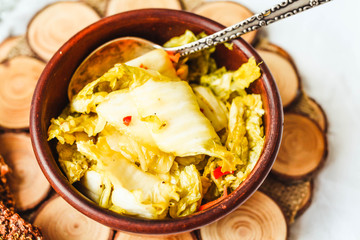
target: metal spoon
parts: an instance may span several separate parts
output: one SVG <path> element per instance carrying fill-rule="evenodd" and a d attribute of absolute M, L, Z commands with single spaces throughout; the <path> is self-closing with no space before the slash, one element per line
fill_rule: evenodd
<path fill-rule="evenodd" d="M 123 37 L 107 42 L 92 52 L 82 63 L 73 75 L 68 88 L 68 95 L 70 100 L 76 94 L 88 83 L 99 77 L 117 63 L 125 62 L 144 54 L 156 48 L 162 48 L 168 52 L 179 53 L 181 57 L 206 49 L 239 37 L 248 32 L 253 31 L 277 21 L 307 10 L 332 0 L 286 0 L 285 2 L 278 4 L 270 9 L 266 10 L 247 19 L 213 34 L 199 40 L 179 47 L 171 48 L 164 48 L 147 40 L 135 37 Z"/>

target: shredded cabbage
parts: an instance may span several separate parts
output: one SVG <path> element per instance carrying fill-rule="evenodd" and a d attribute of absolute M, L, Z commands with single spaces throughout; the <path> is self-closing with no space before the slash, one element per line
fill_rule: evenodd
<path fill-rule="evenodd" d="M 120 131 L 116 130 L 116 128 L 108 126 L 104 130 L 101 135 L 106 139 L 107 143 L 112 150 L 121 153 L 128 161 L 136 163 L 144 172 L 150 172 L 155 174 L 168 173 L 173 164 L 175 158 L 175 154 L 168 153 L 161 151 L 158 147 L 150 146 L 146 146 L 145 144 L 141 144 L 133 138 L 121 133 Z"/>
<path fill-rule="evenodd" d="M 210 88 L 220 100 L 227 101 L 232 93 L 235 92 L 240 95 L 246 95 L 245 89 L 249 87 L 250 84 L 261 76 L 260 69 L 257 64 L 254 58 L 252 56 L 248 62 L 242 65 L 238 70 L 234 71 L 229 71 L 224 67 L 221 68 L 210 74 L 201 76 L 200 84 L 206 86 Z"/>
<path fill-rule="evenodd" d="M 202 202 L 212 200 L 219 196 L 227 189 L 235 190 L 252 170 L 260 156 L 264 143 L 264 135 L 262 119 L 264 112 L 260 95 L 248 94 L 246 90 L 252 82 L 260 77 L 260 69 L 252 57 L 236 71 L 229 71 L 223 67 L 218 69 L 211 55 L 215 48 L 189 56 L 178 63 L 174 62 L 164 50 L 157 49 L 126 63 L 117 64 L 102 76 L 86 85 L 76 94 L 58 118 L 52 119 L 48 131 L 48 140 L 56 139 L 60 166 L 71 184 L 78 182 L 79 190 L 100 206 L 122 214 L 151 219 L 176 218 L 189 215 L 197 211 Z M 197 35 L 187 30 L 183 35 L 169 40 L 164 46 L 169 47 L 182 45 L 204 37 L 204 33 Z"/>
<path fill-rule="evenodd" d="M 216 185 L 219 192 L 223 192 L 225 188 L 229 187 L 233 190 L 235 190 L 253 169 L 262 151 L 264 143 L 264 136 L 262 124 L 262 116 L 264 115 L 264 111 L 262 108 L 262 103 L 260 95 L 252 94 L 246 94 L 248 95 L 235 97 L 231 104 L 229 116 L 228 137 L 227 136 L 226 146 L 229 150 L 237 155 L 244 163 L 243 165 L 237 165 L 237 168 L 234 172 L 234 174 L 229 174 L 216 179 L 213 173 L 216 168 L 220 166 L 219 159 L 211 158 L 205 168 L 203 175 L 211 179 Z"/>
<path fill-rule="evenodd" d="M 80 152 L 88 158 L 97 162 L 96 167 L 92 167 L 105 179 L 108 179 L 112 185 L 113 191 L 104 202 L 108 202 L 110 206 L 120 212 L 150 218 L 161 218 L 167 214 L 168 208 L 171 200 L 178 200 L 179 198 L 176 187 L 163 179 L 157 175 L 142 171 L 137 165 L 126 160 L 121 153 L 112 150 L 104 137 L 100 137 L 95 145 L 92 141 L 77 142 L 77 147 Z"/>
<path fill-rule="evenodd" d="M 180 200 L 171 205 L 169 213 L 171 217 L 175 218 L 189 215 L 195 212 L 198 208 L 200 204 L 202 197 L 202 187 L 200 174 L 196 168 L 195 165 L 191 164 L 186 166 L 179 166 L 176 164 L 174 164 L 171 174 L 172 178 L 179 190 Z"/>
<path fill-rule="evenodd" d="M 78 152 L 75 145 L 63 144 L 59 142 L 57 145 L 57 151 L 59 155 L 59 159 L 58 160 L 61 167 L 65 173 L 68 179 L 71 184 L 81 179 L 89 168 L 91 164 L 90 162 L 85 156 Z"/>

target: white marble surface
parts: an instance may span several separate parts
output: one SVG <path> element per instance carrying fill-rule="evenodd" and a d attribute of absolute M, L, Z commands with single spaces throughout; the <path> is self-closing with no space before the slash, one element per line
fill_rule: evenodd
<path fill-rule="evenodd" d="M 272 25 L 268 27 L 266 31 L 270 41 L 283 47 L 293 56 L 300 72 L 305 90 L 323 106 L 327 114 L 330 125 L 328 134 L 329 148 L 329 155 L 325 166 L 318 175 L 315 181 L 315 188 L 313 202 L 309 209 L 296 222 L 291 228 L 291 239 L 312 240 L 360 239 L 359 217 L 360 213 L 360 148 L 359 144 L 360 126 L 358 122 L 360 118 L 360 32 L 358 12 L 360 8 L 360 0 L 335 0 L 330 3 Z M 16 35 L 24 33 L 28 22 L 33 14 L 44 5 L 55 0 L 17 0 L 18 4 L 13 10 L 0 15 L 5 18 L 0 22 L 0 41 L 10 34 Z M 237 0 L 244 3 L 253 11 L 258 12 L 279 2 L 279 0 L 253 0 L 249 1 Z M 8 3 L 16 0 L 0 0 L 0 10 L 9 9 Z"/>

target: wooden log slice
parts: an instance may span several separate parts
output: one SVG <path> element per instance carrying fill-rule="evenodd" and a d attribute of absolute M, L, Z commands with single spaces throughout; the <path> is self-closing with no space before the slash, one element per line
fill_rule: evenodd
<path fill-rule="evenodd" d="M 294 181 L 305 180 L 313 175 L 320 167 L 324 161 L 327 153 L 327 144 L 325 135 L 319 126 L 312 120 L 304 115 L 293 113 L 286 113 L 284 116 L 284 128 L 282 141 L 278 155 L 271 172 L 280 179 L 287 181 Z"/>
<path fill-rule="evenodd" d="M 229 1 L 215 1 L 213 2 L 206 2 L 192 10 L 195 13 L 211 19 L 218 22 L 223 25 L 227 27 L 231 26 L 244 20 L 254 15 L 254 13 L 244 6 L 238 3 Z M 253 31 L 242 35 L 242 38 L 249 43 L 253 43 L 256 37 L 257 31 Z"/>
<path fill-rule="evenodd" d="M 80 0 L 86 3 L 93 8 L 98 12 L 101 17 L 105 16 L 105 13 L 107 5 L 108 0 Z"/>
<path fill-rule="evenodd" d="M 303 198 L 300 204 L 297 212 L 295 216 L 295 218 L 297 218 L 301 216 L 310 206 L 312 201 L 313 191 L 314 184 L 312 179 L 311 181 L 307 182 L 309 184 L 306 184 L 306 188 L 304 189 Z"/>
<path fill-rule="evenodd" d="M 292 62 L 293 65 L 295 65 L 293 60 L 289 53 L 284 49 L 277 45 L 270 42 L 266 39 L 263 39 L 259 41 L 256 46 L 256 49 L 264 50 L 277 53 L 285 58 L 291 62 Z"/>
<path fill-rule="evenodd" d="M 159 236 L 143 235 L 131 234 L 118 231 L 115 236 L 114 240 L 145 240 L 149 239 L 150 240 L 195 240 L 197 239 L 194 233 L 184 233 L 175 235 L 163 236 Z"/>
<path fill-rule="evenodd" d="M 191 11 L 200 5 L 203 4 L 204 0 L 182 0 L 181 2 L 184 10 L 189 11 Z"/>
<path fill-rule="evenodd" d="M 45 65 L 44 63 L 34 58 L 23 56 L 18 56 L 0 64 L 0 126 L 12 129 L 19 129 L 28 128 L 29 124 L 29 118 L 31 101 L 34 89 L 43 69 L 44 69 Z"/>
<path fill-rule="evenodd" d="M 87 217 L 75 209 L 59 196 L 55 196 L 42 205 L 35 214 L 33 224 L 41 228 L 44 238 L 54 240 L 110 240 L 113 236 L 113 231 L 109 228 Z"/>
<path fill-rule="evenodd" d="M 26 56 L 30 57 L 37 58 L 36 54 L 33 52 L 29 45 L 27 41 L 26 36 L 22 36 L 19 40 L 17 44 L 10 50 L 7 56 L 7 60 L 9 60 L 15 57 L 20 56 Z"/>
<path fill-rule="evenodd" d="M 82 29 L 100 19 L 100 17 L 94 9 L 82 2 L 56 2 L 44 8 L 34 16 L 28 26 L 27 36 L 27 40 L 32 50 L 43 60 L 48 61 L 52 56 L 69 38 Z"/>
<path fill-rule="evenodd" d="M 35 207 L 46 197 L 50 190 L 50 185 L 46 179 L 37 163 L 32 147 L 30 138 L 27 134 L 21 133 L 5 133 L 0 136 L 0 153 L 4 158 L 12 171 L 8 174 L 8 179 L 11 192 L 14 194 L 15 202 L 15 208 L 20 211 L 24 211 Z"/>
<path fill-rule="evenodd" d="M 308 103 L 314 112 L 314 116 L 315 116 L 317 122 L 321 128 L 324 132 L 327 132 L 328 127 L 328 123 L 327 118 L 325 112 L 321 106 L 321 105 L 318 104 L 313 98 L 309 98 L 308 101 Z"/>
<path fill-rule="evenodd" d="M 313 99 L 307 96 L 306 92 L 302 92 L 301 96 L 299 98 L 295 103 L 290 106 L 288 110 L 291 112 L 299 113 L 304 114 L 311 118 L 312 119 L 317 122 L 321 129 L 326 133 L 328 128 L 328 123 L 326 115 L 322 107 Z"/>
<path fill-rule="evenodd" d="M 267 239 L 282 240 L 287 238 L 288 231 L 285 217 L 282 211 L 275 201 L 274 201 L 264 193 L 257 191 L 251 198 L 229 215 L 220 220 L 200 229 L 201 239 L 204 240 L 236 240 L 240 239 L 245 240 L 247 239 L 252 240 L 260 240 Z"/>
<path fill-rule="evenodd" d="M 104 15 L 108 16 L 116 14 L 122 12 L 139 9 L 150 8 L 164 8 L 180 10 L 183 9 L 179 0 L 145 0 L 147 1 L 141 0 L 109 0 L 108 3 L 106 10 L 106 14 Z"/>
<path fill-rule="evenodd" d="M 277 84 L 280 94 L 282 102 L 284 108 L 288 107 L 292 102 L 294 102 L 299 95 L 300 91 L 300 78 L 297 71 L 296 67 L 293 62 L 287 58 L 283 54 L 279 54 L 279 52 L 275 52 L 271 51 L 258 49 L 257 51 L 261 57 L 262 57 L 266 64 L 269 68 Z"/>
<path fill-rule="evenodd" d="M 311 202 L 313 185 L 312 181 L 307 181 L 287 184 L 269 175 L 261 186 L 260 190 L 265 193 L 278 203 L 284 213 L 288 223 L 290 224 L 294 222 L 295 218 L 305 212 L 307 208 Z"/>
<path fill-rule="evenodd" d="M 6 39 L 1 43 L 0 44 L 0 62 L 4 61 L 7 57 L 11 49 L 18 44 L 19 40 L 23 37 L 19 36 L 14 36 L 16 37 L 9 37 Z"/>

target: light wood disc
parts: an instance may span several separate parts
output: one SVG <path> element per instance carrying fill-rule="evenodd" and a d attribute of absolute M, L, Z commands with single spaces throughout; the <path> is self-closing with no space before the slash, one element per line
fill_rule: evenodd
<path fill-rule="evenodd" d="M 34 52 L 41 58 L 46 61 L 50 60 L 54 53 L 70 38 L 79 31 L 96 21 L 100 20 L 100 16 L 96 12 L 96 11 L 86 4 L 81 2 L 57 2 L 46 7 L 35 15 L 31 22 L 29 24 L 27 34 L 27 41 Z"/>
<path fill-rule="evenodd" d="M 316 122 L 319 126 L 325 133 L 327 132 L 328 124 L 327 118 L 325 113 L 323 109 L 314 99 L 310 97 L 304 92 L 302 92 L 299 98 L 299 99 L 296 100 L 294 104 L 292 104 L 288 110 L 295 113 L 303 114 L 309 117 Z"/>
<path fill-rule="evenodd" d="M 286 239 L 288 230 L 284 215 L 280 208 L 270 197 L 259 191 L 257 191 L 251 198 L 229 215 L 218 221 L 202 228 L 200 230 L 202 240 L 259 240 L 269 239 L 278 240 L 282 240 Z"/>
<path fill-rule="evenodd" d="M 286 113 L 284 117 L 284 126 L 282 142 L 280 148 L 277 158 L 273 166 L 273 172 L 290 180 L 293 179 L 299 179 L 314 172 L 322 162 L 326 153 L 326 140 L 323 132 L 320 128 L 314 121 L 307 117 L 299 114 L 291 113 Z"/>
<path fill-rule="evenodd" d="M 299 79 L 295 68 L 291 62 L 287 59 L 279 54 L 278 53 L 264 50 L 257 50 L 261 57 L 269 68 L 277 84 L 280 94 L 283 106 L 286 107 L 295 100 L 296 96 L 297 97 L 300 86 Z"/>
<path fill-rule="evenodd" d="M 307 185 L 306 191 L 303 194 L 303 198 L 299 206 L 299 208 L 296 214 L 296 217 L 298 217 L 300 216 L 307 210 L 311 203 L 313 194 L 313 182 L 311 181 L 309 181 Z"/>
<path fill-rule="evenodd" d="M 26 128 L 29 126 L 29 120 L 31 100 L 37 82 L 45 65 L 44 63 L 34 58 L 24 56 L 20 56 L 11 59 L 1 64 L 0 65 L 0 126 L 13 129 Z"/>
<path fill-rule="evenodd" d="M 16 37 L 10 37 L 6 39 L 1 43 L 0 44 L 0 62 L 1 62 L 6 59 L 11 49 L 18 44 L 19 40 L 23 37 L 19 36 L 14 36 Z"/>
<path fill-rule="evenodd" d="M 111 229 L 87 217 L 75 209 L 59 196 L 57 196 L 46 202 L 39 210 L 34 220 L 34 224 L 41 229 L 44 239 L 59 240 L 109 240 L 113 234 Z"/>
<path fill-rule="evenodd" d="M 316 120 L 319 125 L 324 132 L 326 132 L 328 127 L 327 120 L 324 110 L 322 108 L 314 99 L 310 98 L 308 100 L 308 104 L 310 105 L 316 116 Z"/>
<path fill-rule="evenodd" d="M 172 9 L 181 10 L 181 5 L 180 1 L 176 0 L 145 0 L 147 1 L 141 0 L 109 0 L 106 10 L 106 16 L 114 15 L 115 14 L 122 12 L 139 9 L 150 8 L 165 8 Z"/>
<path fill-rule="evenodd" d="M 50 190 L 50 185 L 46 179 L 37 163 L 32 147 L 30 138 L 28 135 L 21 133 L 7 133 L 0 135 L 0 153 L 4 158 L 5 162 L 9 165 L 11 171 L 7 176 L 9 183 L 10 189 L 14 196 L 15 200 L 15 208 L 20 211 L 24 211 L 33 208 L 41 202 L 46 197 Z"/>

